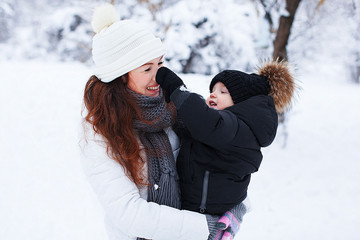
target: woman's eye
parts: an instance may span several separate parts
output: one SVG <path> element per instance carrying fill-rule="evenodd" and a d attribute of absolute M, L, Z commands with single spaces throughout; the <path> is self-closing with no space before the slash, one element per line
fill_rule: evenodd
<path fill-rule="evenodd" d="M 151 69 L 152 68 L 149 68 L 145 69 L 145 72 L 149 72 Z"/>
<path fill-rule="evenodd" d="M 161 62 L 159 62 L 158 65 L 163 65 L 163 61 Z"/>

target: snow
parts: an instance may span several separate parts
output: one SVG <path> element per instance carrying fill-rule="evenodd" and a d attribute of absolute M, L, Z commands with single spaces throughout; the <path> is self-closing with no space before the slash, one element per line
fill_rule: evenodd
<path fill-rule="evenodd" d="M 0 143 L 0 180 L 1 184 L 0 189 L 1 198 L 0 203 L 0 239 L 8 240 L 23 239 L 105 239 L 104 230 L 94 229 L 95 233 L 89 231 L 94 226 L 102 226 L 102 212 L 95 207 L 97 203 L 91 194 L 90 188 L 86 182 L 79 163 L 78 136 L 79 124 L 81 120 L 80 114 L 82 90 L 90 71 L 78 63 L 65 64 L 38 62 L 1 62 L 0 67 L 2 74 L 0 93 L 0 108 L 2 113 L 0 119 L 1 132 Z"/>
<path fill-rule="evenodd" d="M 75 59 L 88 63 L 90 40 L 90 9 L 100 1 L 25 1 L 21 0 L 11 5 L 9 0 L 0 5 L 9 15 L 5 25 L 13 36 L 8 42 L 0 44 L 0 71 L 2 75 L 0 90 L 0 195 L 0 240 L 78 239 L 99 240 L 106 239 L 102 210 L 83 174 L 80 166 L 78 141 L 81 122 L 82 94 L 86 82 L 91 73 L 89 66 L 71 61 Z M 257 240 L 338 239 L 360 239 L 360 234 L 357 229 L 360 223 L 360 178 L 358 173 L 360 166 L 358 153 L 360 145 L 360 85 L 351 83 L 360 77 L 356 73 L 359 63 L 359 0 L 347 1 L 334 0 L 325 2 L 320 8 L 315 8 L 317 1 L 307 0 L 299 5 L 287 48 L 290 62 L 296 65 L 298 78 L 302 87 L 298 100 L 287 116 L 285 124 L 279 127 L 277 137 L 271 146 L 263 150 L 264 160 L 258 173 L 254 174 L 248 193 L 252 203 L 252 211 L 246 215 L 237 239 Z M 257 60 L 271 53 L 273 36 L 262 29 L 269 29 L 268 23 L 263 21 L 264 10 L 258 2 L 244 0 L 227 0 L 220 1 L 171 1 L 157 14 L 155 24 L 145 4 L 139 5 L 133 1 L 123 1 L 117 5 L 123 18 L 131 17 L 146 22 L 162 37 L 167 48 L 168 66 L 179 71 L 193 49 L 197 50 L 202 58 L 194 61 L 192 68 L 199 72 L 215 74 L 219 68 L 239 67 L 248 72 Z M 182 74 L 188 88 L 207 97 L 210 77 L 196 74 Z M 280 15 L 285 13 L 284 1 L 278 1 L 270 10 L 275 29 Z M 213 43 L 203 48 L 196 49 L 199 40 L 214 35 Z M 83 17 L 83 22 L 74 33 L 69 30 L 74 21 L 75 14 Z M 200 23 L 204 18 L 208 21 L 199 29 L 195 29 L 194 23 Z M 59 40 L 56 35 L 63 29 L 63 39 Z M 163 29 L 170 23 L 174 24 L 167 32 Z M 70 60 L 66 63 L 55 62 L 55 59 Z M 16 14 L 23 17 L 13 19 Z"/>
<path fill-rule="evenodd" d="M 1 134 L 0 139 L 0 227 L 0 239 L 8 240 L 75 239 L 100 240 L 106 239 L 103 221 L 103 212 L 83 174 L 80 164 L 79 156 L 78 137 L 81 125 L 82 91 L 91 71 L 88 66 L 78 63 L 62 63 L 47 61 L 37 61 L 1 62 L 0 115 Z M 276 141 L 263 151 L 264 159 L 259 172 L 253 175 L 249 190 L 253 210 L 246 215 L 237 239 L 257 240 L 262 239 L 274 240 L 321 239 L 335 240 L 342 239 L 359 239 L 360 209 L 360 183 L 359 179 L 360 159 L 358 155 L 360 130 L 360 86 L 346 81 L 338 80 L 343 79 L 344 69 L 330 62 L 321 61 L 322 67 L 304 61 L 298 68 L 298 77 L 303 88 L 296 103 L 288 115 L 285 125 L 280 125 Z M 189 88 L 207 97 L 210 76 L 196 75 L 181 75 Z"/>

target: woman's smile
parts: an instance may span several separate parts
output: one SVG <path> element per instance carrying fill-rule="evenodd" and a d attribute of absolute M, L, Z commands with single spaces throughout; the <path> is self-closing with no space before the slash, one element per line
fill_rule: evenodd
<path fill-rule="evenodd" d="M 130 89 L 140 94 L 149 96 L 153 97 L 157 97 L 159 94 L 160 89 L 160 85 L 156 83 L 156 79 L 155 81 L 157 71 L 162 65 L 163 63 L 162 58 L 164 57 L 160 56 L 129 72 L 129 79 L 127 85 Z"/>
<path fill-rule="evenodd" d="M 159 91 L 159 87 L 160 85 L 155 86 L 154 84 L 153 86 L 151 86 L 147 87 L 147 90 L 154 91 Z"/>

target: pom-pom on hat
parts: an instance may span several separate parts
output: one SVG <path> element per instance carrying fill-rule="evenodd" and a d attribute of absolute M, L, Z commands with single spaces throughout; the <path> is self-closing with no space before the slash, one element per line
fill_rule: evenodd
<path fill-rule="evenodd" d="M 277 113 L 282 113 L 289 109 L 292 105 L 297 96 L 298 91 L 301 89 L 296 80 L 293 74 L 289 65 L 285 60 L 281 61 L 276 60 L 272 61 L 263 62 L 262 66 L 258 67 L 258 74 L 266 77 L 270 85 L 270 90 L 269 95 L 273 98 L 275 106 Z"/>
<path fill-rule="evenodd" d="M 93 29 L 96 34 L 93 38 L 92 49 L 92 55 L 95 65 L 95 75 L 103 82 L 109 82 L 126 73 L 152 60 L 165 54 L 165 50 L 160 39 L 155 37 L 152 33 L 143 26 L 132 20 L 121 20 L 113 5 L 109 4 L 105 4 L 96 8 L 93 15 L 91 23 Z"/>

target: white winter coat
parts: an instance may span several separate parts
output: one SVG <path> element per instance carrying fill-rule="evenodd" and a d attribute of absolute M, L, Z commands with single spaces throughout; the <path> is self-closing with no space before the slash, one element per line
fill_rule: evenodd
<path fill-rule="evenodd" d="M 125 175 L 124 168 L 114 160 L 108 157 L 105 145 L 99 136 L 95 136 L 92 130 L 86 130 L 86 137 L 87 143 L 82 145 L 82 161 L 85 173 L 87 178 L 100 201 L 105 211 L 105 225 L 110 240 L 134 240 L 139 237 L 156 240 L 207 240 L 209 232 L 205 215 L 185 210 L 180 210 L 166 206 L 146 201 L 147 195 L 147 188 L 140 189 Z M 175 156 L 179 149 L 179 140 L 175 133 L 170 129 L 166 130 L 169 137 L 172 147 Z"/>

